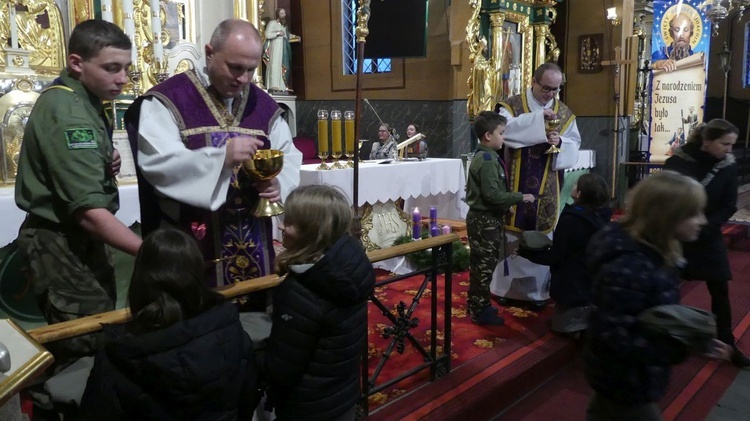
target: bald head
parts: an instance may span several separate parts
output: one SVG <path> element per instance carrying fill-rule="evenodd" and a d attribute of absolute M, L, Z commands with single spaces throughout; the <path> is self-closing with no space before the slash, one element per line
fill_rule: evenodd
<path fill-rule="evenodd" d="M 238 97 L 241 93 L 251 83 L 253 75 L 261 60 L 262 48 L 261 38 L 256 28 L 248 22 L 240 19 L 231 19 L 221 22 L 213 34 L 210 42 L 205 46 L 206 68 L 211 85 L 222 98 Z"/>
<path fill-rule="evenodd" d="M 214 51 L 219 51 L 224 48 L 225 44 L 230 37 L 238 37 L 246 40 L 251 39 L 259 43 L 261 42 L 261 37 L 259 31 L 250 22 L 240 19 L 228 19 L 221 22 L 214 31 L 209 42 Z"/>
<path fill-rule="evenodd" d="M 670 22 L 670 33 L 674 41 L 674 45 L 685 44 L 689 44 L 694 28 L 693 22 L 688 15 L 684 13 L 679 13 Z"/>

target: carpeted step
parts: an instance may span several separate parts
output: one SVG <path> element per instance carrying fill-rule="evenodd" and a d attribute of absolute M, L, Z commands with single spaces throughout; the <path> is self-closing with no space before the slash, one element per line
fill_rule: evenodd
<path fill-rule="evenodd" d="M 394 401 L 370 414 L 368 419 L 379 420 L 410 419 L 449 420 L 465 420 L 467 412 L 470 408 L 471 419 L 487 419 L 509 407 L 570 364 L 578 356 L 579 348 L 576 340 L 548 333 L 529 343 L 522 331 L 518 337 L 510 338 L 502 345 L 475 358 L 456 368 L 446 376 Z"/>

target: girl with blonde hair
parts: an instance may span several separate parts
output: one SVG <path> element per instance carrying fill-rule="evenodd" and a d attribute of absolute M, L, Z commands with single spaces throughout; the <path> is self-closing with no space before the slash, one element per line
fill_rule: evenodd
<path fill-rule="evenodd" d="M 584 357 L 586 377 L 594 392 L 588 410 L 588 420 L 662 420 L 661 413 L 657 403 L 665 393 L 672 365 L 681 362 L 687 355 L 687 348 L 681 343 L 646 334 L 638 322 L 638 316 L 646 310 L 659 305 L 680 304 L 678 268 L 684 264 L 681 242 L 696 240 L 706 219 L 703 213 L 706 197 L 703 187 L 693 179 L 671 171 L 661 171 L 641 181 L 630 193 L 623 219 L 606 226 L 593 237 L 587 250 L 589 265 L 594 275 L 589 329 Z M 718 340 L 710 344 L 715 358 L 728 358 L 731 348 Z"/>
<path fill-rule="evenodd" d="M 286 199 L 284 219 L 279 225 L 285 249 L 276 259 L 278 273 L 287 277 L 273 292 L 272 328 L 264 359 L 264 372 L 268 385 L 268 398 L 275 411 L 278 420 L 354 420 L 356 405 L 361 397 L 360 382 L 360 359 L 367 340 L 367 300 L 373 291 L 375 280 L 372 266 L 359 240 L 349 235 L 354 215 L 346 198 L 340 191 L 325 185 L 310 185 L 297 188 Z"/>

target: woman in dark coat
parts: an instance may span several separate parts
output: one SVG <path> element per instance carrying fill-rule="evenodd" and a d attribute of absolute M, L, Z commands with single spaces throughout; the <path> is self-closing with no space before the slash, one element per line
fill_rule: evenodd
<path fill-rule="evenodd" d="M 353 214 L 346 197 L 334 188 L 322 185 L 310 185 L 297 188 L 286 199 L 284 221 L 279 225 L 285 249 L 277 258 L 277 270 L 287 278 L 273 291 L 272 328 L 264 358 L 263 373 L 268 384 L 267 394 L 278 420 L 317 420 L 354 421 L 357 404 L 362 400 L 360 379 L 362 351 L 366 348 L 367 334 L 367 299 L 373 292 L 375 280 L 372 266 L 360 242 L 349 235 Z"/>
<path fill-rule="evenodd" d="M 691 132 L 686 145 L 675 150 L 674 155 L 666 161 L 664 169 L 672 170 L 688 176 L 700 182 L 705 188 L 708 198 L 705 214 L 709 223 L 703 228 L 697 241 L 683 244 L 687 265 L 682 272 L 682 278 L 689 280 L 705 280 L 711 297 L 712 312 L 716 315 L 718 339 L 734 347 L 732 358 L 733 364 L 739 367 L 750 367 L 750 360 L 737 348 L 732 331 L 731 310 L 728 283 L 732 278 L 726 247 L 723 241 L 722 226 L 737 211 L 738 172 L 736 162 L 731 150 L 738 137 L 738 128 L 729 122 L 721 119 L 715 119 L 705 124 L 699 125 Z"/>
<path fill-rule="evenodd" d="M 250 419 L 260 397 L 256 387 L 257 371 L 252 352 L 252 342 L 242 328 L 236 306 L 205 286 L 203 257 L 194 239 L 180 230 L 156 230 L 146 238 L 137 256 L 128 295 L 133 321 L 127 324 L 104 327 L 106 341 L 103 349 L 98 353 L 82 399 L 81 408 L 87 420 L 212 420 L 230 421 Z"/>

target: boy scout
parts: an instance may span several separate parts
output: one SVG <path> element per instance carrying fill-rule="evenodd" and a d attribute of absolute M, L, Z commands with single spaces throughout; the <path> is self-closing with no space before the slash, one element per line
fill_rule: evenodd
<path fill-rule="evenodd" d="M 470 165 L 466 199 L 469 209 L 466 220 L 470 250 L 470 285 L 468 295 L 468 309 L 472 322 L 482 325 L 503 325 L 504 321 L 495 308 L 491 305 L 489 285 L 503 249 L 504 239 L 503 215 L 513 206 L 522 202 L 530 203 L 535 200 L 534 195 L 517 192 L 509 192 L 505 164 L 496 151 L 502 148 L 506 119 L 498 114 L 485 110 L 477 116 L 474 123 L 474 131 L 480 143 Z"/>
<path fill-rule="evenodd" d="M 135 255 L 142 240 L 113 216 L 119 207 L 118 191 L 115 175 L 119 172 L 120 158 L 111 141 L 111 125 L 103 111 L 102 100 L 110 100 L 119 95 L 128 80 L 127 71 L 130 64 L 131 41 L 115 24 L 99 20 L 89 20 L 78 25 L 71 34 L 68 50 L 67 67 L 37 100 L 25 129 L 15 188 L 15 198 L 18 207 L 28 213 L 19 233 L 18 242 L 20 255 L 33 285 L 41 311 L 50 324 L 112 310 L 116 301 L 114 266 L 105 244 Z M 91 335 L 54 344 L 53 352 L 57 361 L 92 353 L 96 346 L 97 336 Z"/>

